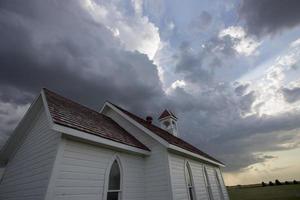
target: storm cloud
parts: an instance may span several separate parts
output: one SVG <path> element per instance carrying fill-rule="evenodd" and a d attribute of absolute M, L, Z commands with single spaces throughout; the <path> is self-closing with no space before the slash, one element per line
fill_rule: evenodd
<path fill-rule="evenodd" d="M 300 100 L 300 89 L 299 87 L 296 87 L 292 88 L 282 88 L 282 91 L 287 102 L 292 103 Z"/>
<path fill-rule="evenodd" d="M 77 1 L 71 2 L 62 2 L 46 1 L 42 3 L 38 1 L 28 1 L 28 10 L 17 2 L 9 1 L 2 1 L 0 16 L 1 30 L 0 60 L 1 70 L 0 76 L 1 92 L 1 100 L 5 102 L 28 103 L 32 99 L 32 95 L 36 95 L 43 86 L 68 95 L 82 102 L 86 102 L 93 107 L 99 106 L 107 99 L 132 105 L 145 107 L 149 99 L 154 99 L 163 95 L 156 67 L 144 54 L 124 50 L 119 40 L 113 36 L 112 32 L 102 24 L 93 20 Z M 136 103 L 130 103 L 133 96 Z M 91 98 L 96 93 L 95 97 Z"/>
<path fill-rule="evenodd" d="M 294 27 L 300 25 L 300 11 L 299 13 L 300 6 L 300 2 L 297 0 L 281 1 L 283 0 L 244 0 L 241 2 L 240 11 L 239 9 L 240 18 L 244 20 L 249 33 L 254 34 L 260 37 L 261 36 L 269 34 L 273 35 L 275 34 Z"/>
<path fill-rule="evenodd" d="M 109 100 L 132 109 L 148 111 L 157 107 L 158 103 L 157 99 L 163 99 L 164 93 L 161 87 L 156 66 L 148 59 L 147 55 L 134 51 L 125 50 L 123 45 L 108 27 L 94 19 L 84 8 L 80 1 L 64 2 L 29 0 L 25 6 L 17 1 L 1 1 L 0 20 L 0 63 L 1 69 L 0 78 L 1 144 L 5 141 L 24 111 L 43 87 L 51 89 L 74 99 L 95 109 L 99 109 L 105 100 Z"/>
<path fill-rule="evenodd" d="M 162 109 L 166 107 L 175 111 L 179 118 L 180 136 L 228 164 L 228 171 L 240 170 L 252 164 L 266 161 L 273 158 L 263 153 L 267 151 L 283 150 L 295 148 L 299 145 L 297 142 L 300 116 L 299 112 L 287 112 L 276 116 L 270 115 L 261 115 L 254 110 L 261 105 L 256 103 L 260 94 L 251 87 L 251 83 L 223 81 L 219 81 L 217 77 L 223 76 L 223 70 L 233 66 L 240 57 L 245 56 L 236 48 L 246 37 L 236 38 L 226 34 L 219 38 L 219 31 L 204 42 L 196 45 L 200 48 L 195 50 L 190 41 L 182 42 L 172 59 L 176 61 L 173 72 L 182 78 L 186 85 L 173 88 L 166 92 L 163 88 L 157 65 L 151 59 L 155 54 L 159 41 L 158 29 L 148 18 L 144 18 L 138 5 L 133 5 L 131 1 L 113 1 L 104 3 L 99 1 L 77 1 L 27 0 L 25 5 L 16 0 L 1 0 L 0 5 L 0 123 L 0 146 L 7 138 L 42 87 L 46 87 L 88 106 L 98 110 L 105 100 L 109 100 L 143 116 L 149 114 L 157 116 Z M 254 12 L 260 12 L 267 1 L 255 5 L 249 1 L 243 1 L 241 9 L 248 8 L 243 17 L 250 32 L 259 35 L 274 32 L 297 25 L 296 19 L 285 25 L 280 25 L 280 21 L 272 20 L 273 25 L 267 24 L 273 10 L 268 15 L 261 12 L 262 21 L 258 22 L 256 17 L 250 20 Z M 212 15 L 205 11 L 196 19 L 206 26 L 200 29 L 205 30 L 212 22 Z M 293 103 L 297 91 L 283 91 L 288 101 Z M 244 30 L 239 27 L 234 27 L 229 30 Z M 281 146 L 287 142 L 290 146 Z M 288 13 L 284 20 L 289 20 Z"/>

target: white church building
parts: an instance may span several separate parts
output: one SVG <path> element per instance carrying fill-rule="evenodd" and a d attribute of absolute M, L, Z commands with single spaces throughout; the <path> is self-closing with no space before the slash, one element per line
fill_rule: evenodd
<path fill-rule="evenodd" d="M 14 131 L 0 153 L 0 162 L 5 171 L 0 181 L 0 200 L 7 200 L 157 200 L 229 200 L 220 169 L 224 164 L 183 140 L 179 136 L 177 129 L 177 118 L 172 112 L 165 110 L 159 118 L 162 127 L 154 126 L 151 116 L 143 119 L 107 101 L 99 112 L 90 109 L 46 89 L 43 89 Z"/>

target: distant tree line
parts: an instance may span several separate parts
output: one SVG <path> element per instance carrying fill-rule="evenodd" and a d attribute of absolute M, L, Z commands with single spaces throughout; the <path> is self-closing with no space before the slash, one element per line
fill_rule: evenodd
<path fill-rule="evenodd" d="M 264 187 L 268 186 L 281 185 L 297 184 L 299 183 L 299 182 L 295 180 L 288 182 L 290 181 L 280 182 L 277 178 L 275 181 L 275 183 L 274 183 L 271 181 L 270 180 L 268 184 L 264 182 L 263 182 L 260 184 Z"/>

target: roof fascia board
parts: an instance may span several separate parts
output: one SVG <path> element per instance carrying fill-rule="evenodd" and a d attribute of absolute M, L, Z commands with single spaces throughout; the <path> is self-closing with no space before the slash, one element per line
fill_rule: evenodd
<path fill-rule="evenodd" d="M 62 134 L 78 138 L 88 141 L 94 142 L 100 144 L 108 146 L 121 150 L 123 150 L 136 153 L 138 154 L 147 155 L 147 156 L 151 154 L 151 152 L 135 147 L 127 145 L 117 142 L 88 133 L 71 128 L 61 125 L 53 123 L 52 130 L 62 133 Z"/>
<path fill-rule="evenodd" d="M 42 99 L 46 114 L 48 121 L 50 125 L 51 128 L 54 124 L 52 117 L 50 113 L 48 104 L 44 90 L 45 89 L 42 89 L 41 94 Z"/>
<path fill-rule="evenodd" d="M 104 110 L 108 103 L 107 100 L 103 105 L 99 112 L 102 113 L 103 113 Z"/>
<path fill-rule="evenodd" d="M 223 164 L 212 160 L 200 155 L 189 151 L 184 149 L 171 144 L 170 143 L 169 149 L 171 149 L 178 152 L 189 155 L 196 158 L 203 160 L 216 165 L 223 167 L 225 167 L 225 165 Z"/>
<path fill-rule="evenodd" d="M 148 129 L 144 127 L 144 126 L 140 124 L 123 112 L 117 108 L 113 105 L 108 102 L 105 102 L 105 104 L 102 108 L 101 111 L 103 111 L 105 107 L 106 106 L 110 107 L 113 110 L 119 114 L 131 123 L 153 138 L 164 146 L 168 148 L 170 144 L 165 140 L 158 136 Z"/>
<path fill-rule="evenodd" d="M 159 121 L 161 121 L 171 117 L 172 119 L 177 120 L 177 118 L 171 115 L 169 116 L 167 116 L 159 119 Z"/>

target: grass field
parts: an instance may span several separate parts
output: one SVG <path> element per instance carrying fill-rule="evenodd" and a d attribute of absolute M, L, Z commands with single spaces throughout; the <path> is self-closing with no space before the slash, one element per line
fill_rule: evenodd
<path fill-rule="evenodd" d="M 229 195 L 231 200 L 300 200 L 300 184 L 296 185 L 288 185 L 274 186 L 262 187 L 242 188 L 228 188 Z"/>

